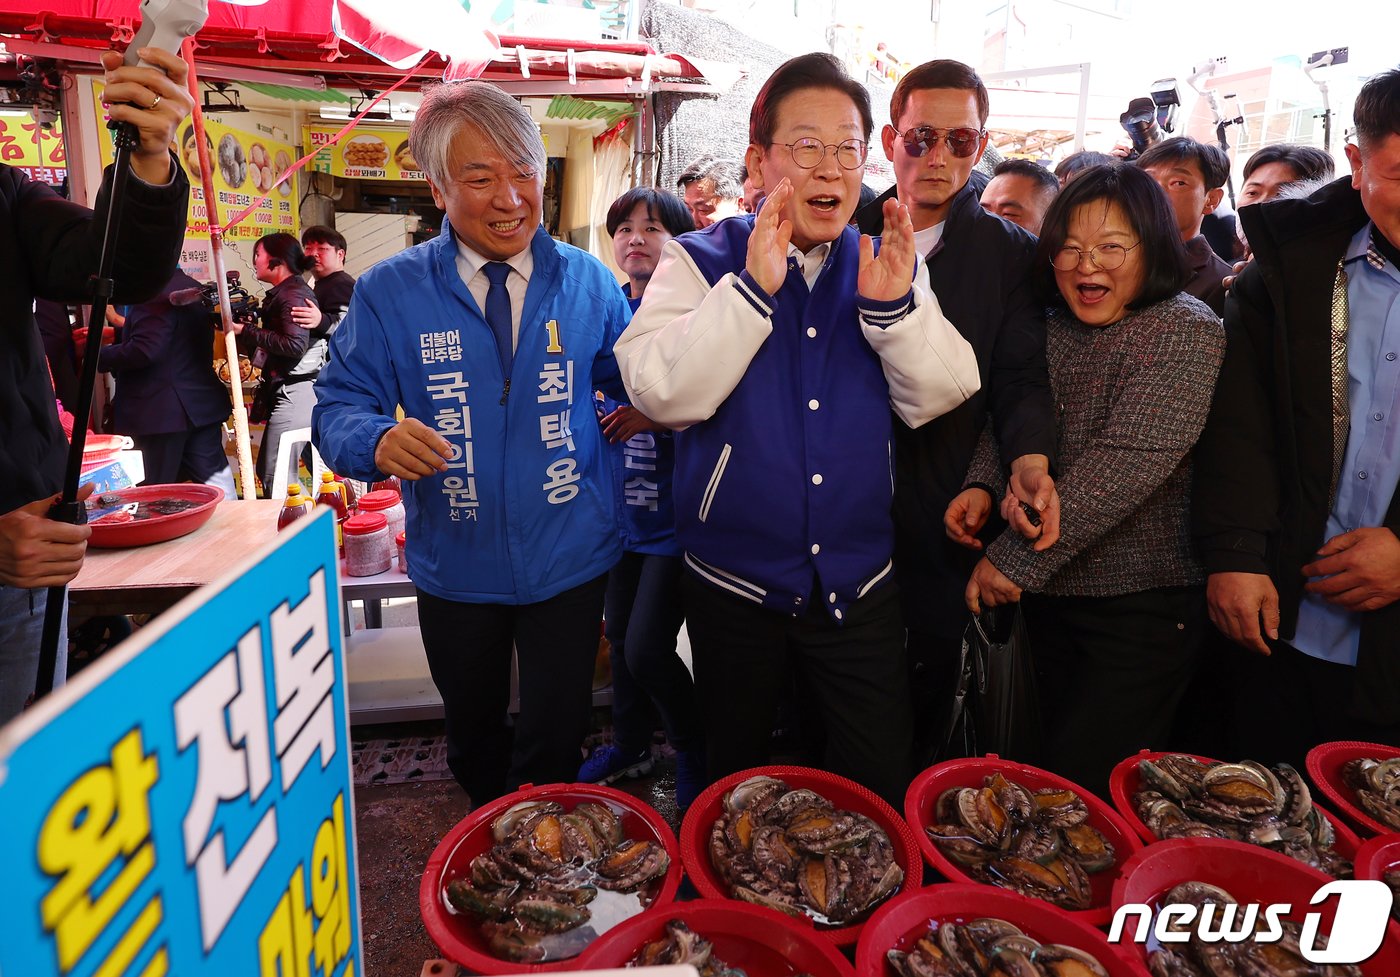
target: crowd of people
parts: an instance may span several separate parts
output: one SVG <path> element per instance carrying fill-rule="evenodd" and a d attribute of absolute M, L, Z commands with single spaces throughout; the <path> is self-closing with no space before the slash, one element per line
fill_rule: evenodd
<path fill-rule="evenodd" d="M 1141 748 L 1178 748 L 1299 765 L 1308 746 L 1331 738 L 1400 739 L 1400 158 L 1400 69 L 1371 78 L 1356 101 L 1349 176 L 1333 181 L 1330 156 L 1305 146 L 1265 146 L 1245 164 L 1237 232 L 1208 232 L 1231 169 L 1224 150 L 1182 136 L 1156 142 L 1134 159 L 1079 152 L 1054 169 L 1019 160 L 976 171 L 989 142 L 990 92 L 969 65 L 939 59 L 904 72 L 878 135 L 867 90 L 830 55 L 807 54 L 780 65 L 755 97 L 743 161 L 697 160 L 670 189 L 635 187 L 613 202 L 606 221 L 623 284 L 596 257 L 554 239 L 540 226 L 546 156 L 538 128 L 520 104 L 489 83 L 444 84 L 426 92 L 409 140 L 444 218 L 440 235 L 348 279 L 344 240 L 327 227 L 258 241 L 255 272 L 271 289 L 261 325 L 244 327 L 239 342 L 265 359 L 262 411 L 271 432 L 309 426 L 322 457 L 348 478 L 403 480 L 408 554 L 428 663 L 444 703 L 450 769 L 477 805 L 528 782 L 608 781 L 650 770 L 653 707 L 677 755 L 677 804 L 684 808 L 709 781 L 768 760 L 781 711 L 796 712 L 810 759 L 899 803 L 913 772 L 949 748 L 942 738 L 969 614 L 1017 603 L 1026 623 L 1042 706 L 1044 765 L 1101 792 L 1113 764 Z M 52 438 L 25 450 L 35 483 L 11 490 L 0 556 L 7 620 L 18 620 L 27 588 L 72 578 L 84 531 L 34 529 L 56 479 Z M 600 619 L 612 648 L 614 741 L 582 758 Z M 108 91 L 156 109 L 156 80 L 117 69 Z M 877 135 L 897 181 L 878 197 L 861 180 Z M 143 194 L 179 196 L 181 175 L 142 170 Z M 520 713 L 507 721 L 512 652 L 518 657 Z M 283 465 L 273 436 L 258 467 L 265 482 Z M 683 621 L 693 650 L 693 679 L 675 651 Z M 1191 710 L 1194 688 L 1215 687 L 1217 708 Z M 41 539 L 40 568 L 14 541 Z M 37 355 L 37 335 L 16 344 L 26 364 Z M 39 387 L 31 364 L 12 386 Z M 26 282 L 27 295 L 73 291 Z M 213 422 L 185 405 L 195 430 Z M 200 478 L 197 450 L 181 469 Z"/>
<path fill-rule="evenodd" d="M 1220 202 L 1230 166 L 1222 150 L 1183 137 L 1158 142 L 1135 160 L 1081 154 L 1054 173 L 1026 161 L 1004 162 L 989 180 L 974 170 L 988 143 L 989 92 L 969 66 L 940 60 L 910 69 L 892 95 L 891 124 L 878 134 L 898 181 L 886 194 L 863 202 L 862 171 L 874 134 L 868 93 L 830 56 L 811 54 L 784 63 L 756 96 L 742 163 L 703 158 L 683 172 L 675 191 L 639 187 L 616 201 L 608 217 L 622 288 L 594 260 L 539 231 L 539 133 L 489 85 L 446 86 L 428 95 L 411 137 L 446 219 L 439 241 L 383 262 L 361 280 L 316 392 L 315 440 L 330 464 L 356 478 L 402 477 L 409 501 L 409 544 L 429 660 L 446 705 L 451 768 L 476 802 L 540 778 L 606 781 L 650 770 L 651 704 L 678 753 L 677 801 L 683 808 L 708 781 L 766 760 L 785 703 L 801 716 L 812 760 L 897 800 L 915 768 L 945 746 L 937 740 L 970 609 L 1021 602 L 1038 673 L 1047 765 L 1100 790 L 1113 763 L 1142 747 L 1172 747 L 1192 682 L 1260 682 L 1252 673 L 1297 656 L 1328 680 L 1296 682 L 1297 714 L 1257 721 L 1241 739 L 1215 714 L 1217 752 L 1257 741 L 1261 759 L 1298 761 L 1297 745 L 1346 734 L 1398 739 L 1400 687 L 1370 622 L 1400 597 L 1400 542 L 1386 525 L 1397 478 L 1375 376 L 1365 406 L 1346 415 L 1380 426 L 1356 464 L 1369 467 L 1371 495 L 1340 494 L 1341 516 L 1280 465 L 1331 450 L 1333 430 L 1258 371 L 1297 361 L 1267 348 L 1300 303 L 1277 301 L 1251 342 L 1225 283 L 1265 304 L 1273 286 L 1250 211 L 1277 215 L 1306 201 L 1243 210 L 1242 229 L 1219 254 L 1201 228 Z M 1397 218 L 1387 182 L 1400 158 L 1400 73 L 1376 77 L 1359 98 L 1352 178 L 1323 188 L 1360 212 L 1379 241 Z M 604 604 L 617 687 L 613 741 L 579 763 L 597 621 Z M 1246 166 L 1247 205 L 1326 172 L 1312 150 L 1266 147 Z M 1384 370 L 1387 320 L 1378 303 L 1400 280 L 1384 261 L 1365 273 L 1367 346 L 1353 320 L 1351 376 Z M 447 323 L 462 326 L 462 350 L 446 362 L 417 355 Z M 511 736 L 504 711 L 512 643 L 519 657 L 522 709 Z M 1276 627 L 1274 606 L 1303 602 L 1302 632 Z M 1317 445 L 1281 442 L 1280 419 L 1300 410 L 1298 437 L 1325 436 Z M 674 649 L 683 619 L 693 648 L 693 686 Z M 1325 353 L 1329 328 L 1312 326 L 1305 341 Z M 1326 377 L 1287 377 L 1330 397 Z M 1273 658 L 1224 649 L 1220 633 Z M 1359 680 L 1369 667 L 1389 696 Z M 1226 497 L 1203 515 L 1201 495 Z"/>

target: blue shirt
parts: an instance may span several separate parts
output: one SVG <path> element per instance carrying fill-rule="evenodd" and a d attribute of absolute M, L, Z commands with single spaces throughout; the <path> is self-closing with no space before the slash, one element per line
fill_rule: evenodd
<path fill-rule="evenodd" d="M 1381 526 L 1400 479 L 1400 270 L 1370 245 L 1373 226 L 1369 223 L 1353 237 L 1344 258 L 1348 279 L 1349 327 L 1348 354 L 1350 429 L 1335 500 L 1322 543 L 1355 528 Z M 1292 646 L 1313 657 L 1350 666 L 1356 665 L 1360 636 L 1360 615 L 1305 593 Z"/>

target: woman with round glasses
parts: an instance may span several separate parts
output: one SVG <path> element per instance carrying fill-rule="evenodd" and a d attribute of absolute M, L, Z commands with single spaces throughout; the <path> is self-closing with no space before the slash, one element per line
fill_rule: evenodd
<path fill-rule="evenodd" d="M 1203 571 L 1193 552 L 1188 528 L 1192 450 L 1206 419 L 1225 345 L 1221 324 L 1206 305 L 1180 291 L 1189 277 L 1187 260 L 1166 197 L 1150 176 L 1130 164 L 1114 163 L 1089 170 L 1065 188 L 1047 211 L 1037 256 L 1047 309 L 1047 359 L 1059 422 L 1061 540 L 1043 552 L 1012 531 L 990 543 L 966 589 L 970 609 L 1022 600 L 1037 675 L 1050 768 L 1092 790 L 1103 790 L 1113 764 L 1143 747 L 1164 749 L 1176 708 L 1190 678 L 1206 617 Z M 994 454 L 980 448 L 969 482 L 999 483 Z"/>

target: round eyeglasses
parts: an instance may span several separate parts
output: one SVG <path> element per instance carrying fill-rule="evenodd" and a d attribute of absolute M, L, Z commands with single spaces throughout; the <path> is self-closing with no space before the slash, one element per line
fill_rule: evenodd
<path fill-rule="evenodd" d="M 803 169 L 812 169 L 820 165 L 829 151 L 834 153 L 838 164 L 847 171 L 859 168 L 865 161 L 867 153 L 867 143 L 854 139 L 847 140 L 835 145 L 825 144 L 815 138 L 804 138 L 791 143 L 774 143 L 773 145 L 788 147 L 795 163 Z"/>
<path fill-rule="evenodd" d="M 1129 252 L 1139 246 L 1141 241 L 1129 247 L 1116 244 L 1104 244 L 1085 250 L 1067 246 L 1060 249 L 1051 257 L 1050 262 L 1055 270 L 1066 272 L 1077 270 L 1085 254 L 1089 256 L 1091 263 L 1100 270 L 1107 271 L 1115 270 L 1123 265 Z"/>
<path fill-rule="evenodd" d="M 947 146 L 948 150 L 955 158 L 966 158 L 972 156 L 977 150 L 983 138 L 986 134 L 986 130 L 963 127 L 941 130 L 928 126 L 913 126 L 901 133 L 895 130 L 895 134 L 902 140 L 906 153 L 912 157 L 919 158 L 930 152 L 937 144 L 941 138 Z"/>

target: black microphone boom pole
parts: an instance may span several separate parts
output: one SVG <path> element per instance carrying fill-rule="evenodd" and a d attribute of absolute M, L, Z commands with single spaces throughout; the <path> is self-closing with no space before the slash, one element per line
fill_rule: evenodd
<path fill-rule="evenodd" d="M 103 329 L 113 288 L 111 277 L 124 198 L 130 172 L 132 150 L 139 143 L 139 133 L 133 124 L 110 122 L 114 145 L 114 163 L 98 269 L 89 282 L 92 301 L 72 439 L 68 454 L 61 497 L 48 514 L 49 519 L 74 525 L 86 524 L 86 506 L 77 499 L 89 417 L 91 412 Z M 207 0 L 142 0 L 142 25 L 127 52 L 126 63 L 134 63 L 139 49 L 152 46 L 176 53 L 183 39 L 197 32 L 207 16 Z M 34 699 L 40 698 L 52 690 L 57 659 L 59 638 L 66 602 L 66 586 L 48 587 Z"/>

